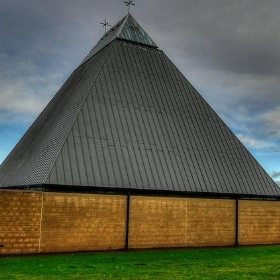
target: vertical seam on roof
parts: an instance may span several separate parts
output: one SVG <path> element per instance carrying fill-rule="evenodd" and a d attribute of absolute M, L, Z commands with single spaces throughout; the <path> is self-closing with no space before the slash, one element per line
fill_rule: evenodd
<path fill-rule="evenodd" d="M 123 170 L 122 170 L 120 162 L 120 158 L 117 154 L 121 154 L 121 161 L 123 161 L 123 164 L 126 165 L 125 160 L 125 154 L 123 150 L 123 147 L 119 131 L 117 131 L 118 139 L 118 141 L 114 141 L 116 152 L 116 154 L 118 161 L 118 166 L 120 173 L 123 186 L 124 187 L 127 183 L 131 184 L 130 179 L 128 172 L 126 167 L 124 172 Z M 124 130 L 123 122 L 121 120 L 121 115 L 118 109 L 116 112 L 112 111 L 113 115 L 117 114 L 118 116 L 119 123 L 121 127 L 123 132 L 122 134 L 124 141 L 125 142 L 126 142 L 126 138 Z M 123 92 L 121 96 L 120 95 L 120 100 L 116 100 L 116 105 L 115 103 L 116 108 L 119 108 L 119 104 L 123 105 L 124 107 L 124 103 L 121 101 L 123 97 Z M 119 51 L 118 49 L 119 47 L 117 43 L 115 47 L 112 51 L 116 54 L 118 53 L 117 57 L 119 58 Z M 121 66 L 118 64 L 122 62 L 116 60 L 115 63 L 116 63 L 116 67 L 118 68 Z M 119 93 L 120 91 L 120 83 L 117 83 L 117 89 Z M 127 180 L 126 182 L 124 177 L 126 176 Z M 129 104 L 125 100 L 125 104 Z M 121 84 L 123 89 L 124 89 L 123 85 Z M 120 144 L 118 145 L 116 145 L 116 144 Z M 115 91 L 114 94 L 115 96 Z"/>
<path fill-rule="evenodd" d="M 142 139 L 142 143 L 138 144 L 138 147 L 141 160 L 148 185 L 150 185 L 150 183 L 148 177 L 147 170 L 146 172 L 144 161 L 141 153 L 141 149 L 140 144 L 144 145 L 144 147 L 146 146 L 145 142 L 149 142 L 148 140 L 148 134 L 147 134 L 145 125 L 143 123 L 143 118 L 139 119 L 139 115 L 138 115 L 136 110 L 140 110 L 138 111 L 141 112 L 141 108 L 144 108 L 145 101 L 144 103 L 142 96 L 144 93 L 143 91 L 141 94 L 141 90 L 138 83 L 135 84 L 137 85 L 133 85 L 134 91 L 136 90 L 137 91 L 138 90 L 139 94 L 140 104 L 138 100 L 138 108 L 134 108 L 136 120 L 139 126 L 139 134 Z M 136 52 L 135 48 L 132 48 L 132 50 L 130 56 L 130 60 L 133 61 L 132 66 L 136 65 L 136 61 L 134 53 Z M 138 66 L 136 70 L 138 71 L 134 74 L 134 78 L 137 82 L 137 77 L 136 73 L 138 72 L 142 73 L 141 72 L 139 65 Z M 144 188 L 144 184 L 145 176 L 140 171 L 140 177 L 141 175 L 142 181 L 143 186 Z M 140 162 L 139 164 L 140 159 L 137 159 L 138 168 L 140 169 Z M 145 131 L 145 135 L 143 135 L 143 128 Z M 138 75 L 139 79 L 141 80 L 140 74 Z M 150 143 L 149 143 L 149 148 L 150 146 L 151 148 Z M 136 95 L 137 95 L 137 93 L 136 91 Z"/>
<path fill-rule="evenodd" d="M 145 152 L 146 157 L 149 158 L 149 154 L 151 153 L 147 152 L 152 150 L 152 145 L 155 145 L 156 143 L 155 138 L 151 124 L 151 121 L 147 114 L 148 110 L 152 116 L 151 108 L 154 106 L 154 102 L 150 94 L 149 88 L 144 86 L 146 86 L 145 80 L 144 83 L 143 91 L 146 97 L 147 100 L 147 102 L 149 98 L 153 106 L 150 105 L 150 102 L 148 102 L 147 106 L 147 110 L 144 105 L 144 109 L 145 113 L 144 114 L 147 121 L 147 123 L 149 126 L 150 134 L 153 139 L 153 143 L 150 142 L 149 138 L 148 136 L 149 147 L 149 151 L 146 147 L 145 149 L 145 144 L 143 144 L 143 150 L 142 152 Z M 152 179 L 154 185 L 156 185 L 156 180 L 154 172 L 150 172 L 152 169 L 152 164 L 148 159 L 147 163 L 149 166 L 150 167 L 149 172 L 151 174 L 150 178 Z M 140 62 L 140 66 L 142 70 L 143 75 L 142 78 L 140 74 L 140 77 L 141 81 L 146 78 L 144 69 L 143 64 L 144 59 L 140 59 L 139 62 Z M 141 51 L 138 55 L 142 55 Z M 143 159 L 142 153 L 141 152 L 142 159 Z M 146 174 L 148 174 L 148 173 L 146 169 Z M 143 161 L 143 162 L 145 166 L 144 159 Z M 141 147 L 140 150 L 141 151 Z"/>
<path fill-rule="evenodd" d="M 192 95 L 192 96 L 196 95 L 196 91 L 195 90 L 192 85 L 190 85 L 189 81 L 187 84 L 187 88 L 188 87 L 190 92 Z M 204 104 L 207 104 L 209 106 L 207 102 Z M 192 89 L 190 89 L 191 86 Z M 196 96 L 195 99 L 197 99 Z M 193 92 L 194 90 L 195 92 Z M 227 165 L 227 162 L 226 163 Z"/>
<path fill-rule="evenodd" d="M 104 120 L 105 119 L 107 118 L 107 122 L 106 127 L 108 124 L 108 132 L 105 130 L 107 140 L 106 140 L 108 148 L 108 152 L 109 158 L 107 170 L 110 168 L 113 175 L 113 179 L 115 185 L 117 185 L 117 178 L 115 170 L 113 164 L 112 157 L 112 153 L 110 147 L 112 143 L 114 147 L 114 139 L 111 125 L 108 112 L 108 106 L 110 107 L 112 103 L 111 102 L 110 95 L 109 97 L 109 102 L 106 102 L 106 100 L 103 101 L 105 101 L 104 106 L 104 114 L 106 114 L 106 117 L 103 116 Z M 109 183 L 111 186 L 111 178 L 112 176 L 108 176 L 109 178 Z M 113 142 L 111 143 L 110 144 L 110 139 Z M 108 93 L 109 93 L 109 89 L 107 88 Z M 108 134 L 110 134 L 110 137 L 108 137 Z M 105 74 L 104 72 L 104 76 L 105 78 Z M 106 158 L 108 161 L 107 157 Z M 106 165 L 107 167 L 107 164 Z"/>
<path fill-rule="evenodd" d="M 102 177 L 100 167 L 99 160 L 97 155 L 98 153 L 96 145 L 96 141 L 95 141 L 94 137 L 93 137 L 91 150 L 94 151 L 94 155 L 96 156 L 97 166 L 96 172 L 94 172 L 94 166 L 92 163 L 93 172 L 95 179 L 95 183 L 97 186 L 100 181 L 102 186 Z M 90 121 L 91 126 L 92 130 L 92 135 L 96 134 L 93 129 L 94 128 L 94 124 L 91 117 L 93 115 L 95 119 L 96 123 L 96 130 L 97 128 L 99 138 L 100 138 L 100 134 L 99 127 L 97 124 L 96 115 L 96 111 L 94 107 L 94 99 L 91 93 L 88 98 L 88 99 L 91 104 L 88 105 L 91 105 L 92 103 L 92 108 L 93 108 L 92 112 L 88 109 Z M 96 89 L 94 90 L 98 91 Z M 96 85 L 94 86 L 96 87 Z"/>
<path fill-rule="evenodd" d="M 196 157 L 198 166 L 204 182 L 204 186 L 207 192 L 211 192 L 214 190 L 213 189 L 210 177 L 209 172 L 206 167 L 207 165 L 204 160 L 203 154 L 203 150 L 199 149 L 199 147 L 203 147 L 202 142 L 200 138 L 199 132 L 197 128 L 198 123 L 196 124 L 191 120 L 189 123 L 191 130 L 195 137 L 194 141 L 200 144 L 199 145 L 194 151 L 193 150 L 195 157 Z M 193 116 L 194 120 L 196 117 L 197 116 Z"/>
<path fill-rule="evenodd" d="M 131 147 L 132 147 L 132 151 L 131 155 L 135 160 L 136 164 L 136 168 L 135 169 L 137 177 L 139 177 L 141 186 L 143 189 L 143 180 L 139 167 L 139 165 L 136 154 L 135 149 L 139 148 L 139 143 L 141 143 L 141 141 L 135 141 L 135 145 L 134 142 Z M 137 124 L 135 124 L 136 119 L 137 119 L 136 112 L 137 108 L 134 107 L 132 103 L 129 107 L 129 113 L 131 120 L 131 124 L 133 128 L 136 140 L 137 138 L 138 140 L 137 130 L 138 120 L 137 120 Z"/>
<path fill-rule="evenodd" d="M 141 149 L 140 145 L 142 144 L 145 148 L 145 143 L 146 141 L 149 142 L 147 138 L 145 142 L 145 136 L 148 138 L 148 135 L 146 131 L 146 127 L 142 124 L 141 126 L 140 122 L 144 123 L 143 122 L 143 119 L 139 120 L 139 117 L 136 111 L 136 110 L 140 110 L 138 111 L 141 112 L 141 105 L 143 109 L 144 108 L 144 104 L 142 96 L 143 92 L 141 94 L 141 90 L 139 87 L 138 82 L 137 85 L 137 90 L 138 90 L 140 94 L 141 104 L 139 104 L 139 108 L 137 109 L 135 109 L 135 115 L 137 122 L 139 126 L 139 133 L 142 139 L 142 143 L 138 144 L 138 148 L 141 160 L 141 162 L 143 166 L 144 172 L 146 176 L 146 180 L 149 186 L 150 184 L 144 162 L 143 157 L 141 153 Z M 133 62 L 133 66 L 134 65 L 136 64 L 135 61 L 136 62 L 134 53 L 135 51 L 135 49 L 133 48 L 131 53 L 130 58 Z M 143 173 L 142 175 L 140 171 L 140 175 L 142 178 L 142 182 L 144 188 L 144 178 Z M 140 162 L 139 158 L 137 161 L 138 167 L 140 170 L 139 165 L 139 160 Z M 145 135 L 143 135 L 143 128 L 145 131 Z M 135 75 L 135 76 L 136 82 L 137 80 L 137 75 Z M 138 71 L 139 73 L 140 68 L 138 65 Z M 141 80 L 140 74 L 139 77 Z M 135 91 L 135 86 L 134 89 Z M 149 146 L 150 148 L 150 143 Z"/>
<path fill-rule="evenodd" d="M 172 70 L 171 72 L 170 66 L 174 64 L 168 59 L 169 58 L 165 55 L 164 54 L 164 59 L 166 62 L 166 64 L 165 71 L 168 76 L 169 73 L 172 82 L 176 84 L 176 80 L 174 78 L 174 74 Z M 199 172 L 201 175 L 201 170 L 200 165 L 197 159 L 197 155 L 195 152 L 195 150 L 192 141 L 190 141 L 190 142 L 192 149 L 191 153 L 193 153 L 193 155 L 195 158 L 196 159 L 194 163 L 195 173 Z M 206 183 L 203 176 L 198 176 L 200 175 L 198 174 L 197 175 L 198 181 L 202 190 L 203 186 L 202 184 L 201 186 L 201 177 L 202 177 L 202 180 L 205 187 L 206 185 Z M 188 134 L 188 138 L 189 136 L 188 130 L 185 125 L 186 131 L 186 133 Z M 173 105 L 175 109 L 176 105 L 175 99 Z M 187 118 L 188 125 L 189 127 L 189 122 Z M 190 92 L 189 88 L 188 91 Z M 198 171 L 197 169 L 198 166 Z M 174 105 L 175 103 L 175 107 Z"/>
<path fill-rule="evenodd" d="M 79 173 L 81 173 L 79 166 L 80 167 L 84 169 L 85 177 L 86 184 L 89 185 L 89 181 L 87 172 L 86 165 L 85 152 L 83 147 L 83 143 L 81 139 L 82 135 L 82 128 L 85 124 L 83 113 L 83 109 L 85 102 L 82 107 L 76 119 L 77 125 L 79 132 L 79 137 L 75 137 L 78 138 L 79 138 L 80 149 L 80 153 L 82 156 L 82 160 L 83 164 L 82 165 L 78 164 Z M 82 180 L 83 180 L 82 177 L 84 176 L 80 176 L 80 184 L 83 185 Z M 80 124 L 79 117 L 82 119 L 82 125 Z M 78 152 L 77 155 L 77 161 L 79 164 L 78 156 Z M 75 149 L 76 151 L 78 150 L 76 149 Z M 86 134 L 85 135 L 86 137 Z"/>
<path fill-rule="evenodd" d="M 224 158 L 225 163 L 227 167 L 225 169 L 227 176 L 228 182 L 231 189 L 231 192 L 235 192 L 233 191 L 238 189 L 237 188 L 238 184 L 236 184 L 236 174 L 234 177 L 233 175 L 230 171 L 232 166 L 231 165 L 230 160 L 229 162 L 227 155 L 225 158 L 224 155 L 224 151 L 227 151 L 224 141 L 221 141 L 220 146 L 221 148 L 222 146 L 222 157 L 220 158 Z M 221 125 L 222 125 L 219 121 L 215 123 L 217 128 L 216 132 L 219 139 L 223 139 L 224 138 L 224 134 L 220 131 L 221 129 Z M 233 184 L 233 185 L 231 184 L 232 182 Z M 233 171 L 235 174 L 234 170 Z"/>
<path fill-rule="evenodd" d="M 233 135 L 227 126 L 224 126 L 225 129 L 222 130 L 226 142 L 229 147 L 228 153 L 230 157 L 230 162 L 234 172 L 236 180 L 238 184 L 238 189 L 240 194 L 240 189 L 242 193 L 247 193 L 252 192 L 250 185 L 247 180 L 248 176 L 251 177 L 249 172 L 247 177 L 246 175 L 245 181 L 244 181 L 241 179 L 243 170 L 240 170 L 240 169 L 236 161 L 236 155 L 233 151 L 233 143 L 232 135 Z"/>
<path fill-rule="evenodd" d="M 119 37 L 119 35 L 120 35 L 124 25 L 125 25 L 127 21 L 130 14 L 127 14 L 127 15 L 124 20 L 122 24 L 120 25 L 122 26 L 119 26 L 118 30 L 115 35 L 115 37 Z"/>
<path fill-rule="evenodd" d="M 81 126 L 82 130 L 83 133 L 87 140 L 85 144 L 83 140 L 82 142 L 81 140 L 82 150 L 84 157 L 85 170 L 87 175 L 88 185 L 90 185 L 90 181 L 92 185 L 95 185 L 95 179 L 94 181 L 93 171 L 91 167 L 91 158 L 88 139 L 89 139 L 87 130 L 88 130 L 89 121 L 87 117 L 87 110 L 88 104 L 87 99 L 81 111 L 81 115 L 82 119 L 84 125 Z"/>
<path fill-rule="evenodd" d="M 190 172 L 193 182 L 193 186 L 191 185 L 189 180 L 188 176 L 186 176 L 189 186 L 190 189 L 192 190 L 193 187 L 197 190 L 195 180 L 193 177 L 193 172 L 190 171 Z M 164 62 L 165 63 L 163 69 L 162 67 L 162 71 L 166 74 L 165 75 L 169 74 L 167 72 L 168 67 L 166 61 L 164 53 L 162 58 L 161 58 Z M 183 158 L 180 156 L 181 161 L 183 164 L 182 160 L 185 160 L 187 164 L 189 169 L 190 169 L 190 168 L 188 160 L 186 156 L 185 158 L 185 154 L 183 145 L 182 144 L 182 149 L 184 156 L 184 158 Z M 164 83 L 165 87 L 164 88 L 164 93 L 166 97 L 165 90 L 166 86 L 169 86 L 169 81 L 168 81 L 164 79 Z M 174 105 L 173 101 L 175 100 L 171 99 L 171 102 L 174 109 L 175 109 L 176 105 L 176 104 Z M 169 108 L 170 108 L 169 103 L 168 101 L 167 103 Z M 161 67 L 163 66 L 163 63 L 160 63 Z M 186 170 L 185 166 L 183 165 L 184 170 Z M 181 126 L 179 122 L 179 126 L 181 129 Z M 185 128 L 185 130 L 187 134 L 187 130 Z M 196 174 L 196 171 L 195 172 Z"/>
<path fill-rule="evenodd" d="M 70 130 L 68 135 L 71 137 L 69 138 L 70 142 L 69 144 L 71 144 L 73 148 L 74 146 L 74 151 L 68 155 L 70 155 L 70 165 L 72 169 L 73 177 L 74 178 L 73 181 L 75 185 L 78 185 L 77 181 L 81 182 L 80 177 L 78 164 L 76 150 L 76 145 L 74 137 L 73 126 L 75 125 L 76 119 L 75 120 Z M 66 139 L 68 138 L 66 135 Z M 72 161 L 71 159 L 72 156 Z M 70 147 L 71 149 L 71 146 Z"/>
<path fill-rule="evenodd" d="M 202 137 L 198 137 L 201 146 L 203 146 L 203 150 L 198 154 L 200 154 L 202 159 L 202 163 L 204 167 L 207 178 L 208 176 L 209 185 L 213 192 L 214 188 L 215 190 L 216 183 L 211 168 L 209 167 L 209 163 L 205 155 L 207 153 L 209 153 L 209 149 L 211 152 L 211 146 L 208 146 L 204 139 L 203 135 L 204 131 L 204 127 L 203 122 L 204 115 L 199 113 L 201 113 L 202 112 L 201 101 L 196 94 L 194 94 L 192 87 L 188 86 L 189 90 L 195 100 L 196 104 L 195 109 L 196 110 L 197 118 L 195 119 L 198 119 L 196 125 L 194 126 L 194 130 L 195 130 L 197 135 L 200 136 L 198 132 L 203 131 L 201 132 L 202 136 Z M 214 186 L 211 185 L 215 184 L 214 185 Z M 212 159 L 211 162 L 212 164 Z"/>
<path fill-rule="evenodd" d="M 253 183 L 257 183 L 254 177 L 251 176 L 251 170 L 249 170 L 247 169 L 247 165 L 244 165 L 245 168 L 247 173 L 247 176 L 244 176 L 244 169 L 241 169 L 240 171 L 240 166 L 237 164 L 235 163 L 239 163 L 238 156 L 236 158 L 236 153 L 233 152 L 233 149 L 235 145 L 236 147 L 236 142 L 234 139 L 233 134 L 227 126 L 225 126 L 225 129 L 229 135 L 230 133 L 231 135 L 230 139 L 228 136 L 227 138 L 230 143 L 232 150 L 229 151 L 236 167 L 237 176 L 237 180 L 240 186 L 243 193 L 250 193 L 248 192 L 254 193 L 254 191 L 251 187 L 251 185 L 248 180 L 248 176 L 250 179 L 252 183 L 253 180 Z M 241 177 L 244 177 L 244 180 L 241 179 Z M 243 184 L 246 182 L 246 185 Z"/>
<path fill-rule="evenodd" d="M 61 179 L 62 176 L 62 184 L 65 185 L 66 185 L 65 172 L 64 167 L 65 169 L 63 162 L 63 154 L 61 151 L 60 156 L 60 162 L 61 160 L 60 166 L 61 164 L 60 169 L 61 167 L 60 173 L 63 173 L 59 175 L 61 176 L 57 178 L 59 179 L 57 180 Z M 59 158 L 58 156 L 58 158 L 57 161 Z M 62 148 L 63 150 L 63 147 Z"/>
<path fill-rule="evenodd" d="M 124 115 L 125 117 L 124 107 L 128 106 L 128 102 L 125 94 L 125 88 L 122 82 L 119 81 L 119 83 L 117 83 L 118 91 L 120 91 L 120 85 L 122 88 L 123 92 L 122 92 L 120 97 L 121 101 L 116 101 L 116 106 L 118 109 L 116 113 L 117 113 L 119 119 L 119 123 L 122 129 L 122 133 L 124 142 L 126 142 L 126 146 L 122 144 L 121 138 L 119 138 L 119 142 L 120 146 L 119 152 L 121 155 L 124 166 L 128 165 L 127 164 L 126 162 L 124 148 L 128 146 L 129 141 L 127 141 L 127 138 L 124 127 L 127 126 L 126 116 L 125 119 L 125 125 L 122 121 L 122 116 Z M 120 52 L 119 48 L 120 48 L 119 44 L 116 44 L 116 49 L 115 47 L 114 52 L 117 56 L 119 60 L 116 60 L 116 67 L 123 70 L 124 73 L 124 68 L 120 59 Z M 129 173 L 127 168 L 125 168 L 125 174 L 127 178 L 129 184 L 131 184 L 131 176 L 129 176 Z M 123 112 L 122 114 L 120 111 L 120 106 L 122 106 Z M 125 78 L 125 73 L 121 74 L 120 72 L 120 77 L 122 74 Z M 123 179 L 123 185 L 127 184 L 126 183 Z M 123 178 L 123 173 L 121 170 L 121 174 Z M 124 104 L 123 102 L 123 98 L 125 99 Z M 130 139 L 131 141 L 131 138 L 129 134 Z M 128 130 L 128 134 L 129 132 L 129 128 Z M 119 136 L 119 131 L 118 134 Z M 120 170 L 122 169 L 121 167 Z"/>
<path fill-rule="evenodd" d="M 167 72 L 172 75 L 170 75 L 172 81 L 173 81 L 175 85 L 174 92 L 175 90 L 175 94 L 178 94 L 178 88 L 176 87 L 177 83 L 177 79 L 176 82 L 173 77 L 173 71 L 171 71 L 170 66 L 167 62 L 166 64 L 165 71 L 169 71 Z M 172 99 L 173 106 L 175 111 L 175 109 L 178 109 L 178 102 L 175 100 L 177 100 L 175 97 L 173 101 Z M 191 141 L 190 144 L 191 145 L 193 150 L 194 150 L 192 143 Z M 185 126 L 185 128 L 187 132 L 187 128 Z M 181 116 L 181 113 L 180 114 Z M 195 156 L 196 158 L 196 155 Z M 196 173 L 196 170 L 195 171 Z"/>
<path fill-rule="evenodd" d="M 120 177 L 122 187 L 123 185 L 124 187 L 124 180 L 122 172 L 120 166 L 120 160 L 118 156 L 116 141 L 119 141 L 120 139 L 119 132 L 120 131 L 116 130 L 117 138 L 117 140 L 115 139 L 111 129 L 111 131 L 113 143 L 114 143 L 114 154 L 113 156 L 111 151 L 110 154 L 111 159 L 114 156 L 116 158 L 117 162 L 117 167 L 113 167 L 113 171 L 115 176 L 116 184 L 118 183 L 119 179 L 117 179 L 117 175 Z M 111 128 L 111 121 L 117 128 L 117 123 L 114 117 L 114 106 L 117 108 L 118 105 L 116 104 L 120 101 L 116 98 L 116 91 L 119 91 L 119 86 L 116 80 L 116 83 L 117 89 L 113 90 L 112 93 L 113 94 L 115 99 L 115 103 L 114 104 L 110 102 L 112 118 L 111 119 L 109 114 L 108 116 L 108 120 L 110 127 Z M 112 66 L 112 72 L 111 74 L 109 70 L 108 72 L 111 79 L 111 76 L 115 76 L 114 66 Z M 113 48 L 112 51 L 115 55 L 115 48 Z M 121 99 L 121 97 L 118 98 Z M 116 66 L 117 68 L 117 63 Z"/>
<path fill-rule="evenodd" d="M 223 186 L 225 185 L 226 190 L 227 189 L 226 182 L 225 182 L 223 177 L 221 176 L 219 176 L 218 171 L 217 172 L 216 168 L 213 168 L 215 164 L 213 163 L 216 163 L 219 167 L 219 169 L 221 169 L 219 160 L 218 160 L 215 151 L 214 153 L 215 147 L 215 142 L 213 138 L 213 134 L 211 130 L 203 121 L 202 124 L 203 128 L 207 128 L 205 130 L 209 132 L 208 137 L 210 150 L 210 154 L 214 157 L 214 162 L 213 160 L 211 156 L 210 155 L 210 160 L 211 164 L 210 165 L 210 170 L 212 166 L 212 168 L 215 174 L 216 174 L 217 180 L 219 182 L 220 188 L 219 188 L 221 193 L 224 191 Z M 212 124 L 210 121 L 210 125 L 212 128 Z M 206 134 L 203 135 L 206 137 Z"/>
<path fill-rule="evenodd" d="M 170 107 L 169 102 L 167 101 L 165 92 L 163 89 L 161 75 L 162 67 L 160 71 L 156 66 L 155 68 L 156 76 L 158 76 L 158 80 L 159 86 L 160 88 L 158 93 L 162 98 L 163 104 L 162 102 L 163 107 L 162 116 L 163 128 L 164 128 L 167 140 L 168 140 L 172 151 L 168 151 L 167 155 L 169 160 L 164 163 L 166 163 L 168 168 L 171 166 L 172 172 L 174 174 L 170 174 L 170 176 L 171 184 L 175 186 L 179 186 L 180 191 L 182 191 L 180 187 L 179 179 L 177 178 L 180 178 L 183 183 L 181 172 L 179 169 L 179 172 L 180 176 L 178 176 L 177 172 L 176 171 L 178 166 L 178 162 L 175 155 L 175 149 L 179 147 L 180 144 L 182 146 L 180 139 L 174 139 L 175 146 L 173 146 L 172 141 L 172 135 L 174 138 L 174 135 L 179 137 L 177 134 L 177 129 L 175 129 L 175 125 L 174 120 L 172 116 L 172 111 Z M 151 55 L 153 62 L 157 63 L 158 61 L 158 53 L 152 52 L 151 51 Z M 168 128 L 171 128 L 169 129 L 165 129 L 166 128 L 166 124 L 168 124 Z M 168 162 L 172 162 L 170 166 L 169 166 Z M 173 123 L 171 123 L 170 118 L 171 116 L 171 119 Z M 173 186 L 174 190 L 176 189 Z M 172 160 L 172 156 L 173 154 L 173 158 Z M 175 163 L 174 161 L 175 158 Z"/>
<path fill-rule="evenodd" d="M 129 176 L 129 172 L 128 175 L 129 182 L 132 178 L 132 181 L 135 181 L 135 185 L 137 185 L 135 173 L 132 162 L 130 153 L 129 152 L 129 142 L 130 142 L 133 148 L 133 140 L 131 135 L 132 131 L 131 131 L 127 116 L 126 109 L 126 107 L 129 112 L 129 104 L 133 104 L 132 97 L 131 95 L 131 102 L 127 102 L 127 106 L 123 106 L 123 104 L 122 103 L 123 110 L 123 114 L 127 128 L 130 140 L 130 141 L 127 141 L 127 146 L 126 144 L 128 158 L 131 164 L 130 166 L 133 174 L 133 176 Z M 125 73 L 124 76 L 125 81 L 124 81 L 128 88 L 129 88 L 129 83 L 127 77 L 128 74 Z M 122 52 L 125 52 L 124 48 L 121 44 L 119 49 L 118 47 L 117 49 L 120 55 L 120 49 L 121 49 Z M 121 63 L 122 65 L 122 61 L 120 61 Z M 124 156 L 125 156 L 124 152 L 123 155 Z M 125 58 L 126 60 L 126 57 Z"/>
<path fill-rule="evenodd" d="M 92 172 L 93 179 L 94 185 L 97 185 L 96 175 L 94 171 L 93 164 L 91 149 L 91 146 L 88 140 L 87 142 L 88 149 L 89 151 L 90 167 L 90 168 Z M 92 128 L 93 127 L 92 122 L 89 111 L 89 106 L 88 101 L 89 103 L 89 98 L 92 99 L 92 98 L 91 94 L 90 94 L 85 104 L 85 109 L 88 116 L 89 126 L 93 137 L 93 133 Z M 86 132 L 88 136 L 88 129 Z M 95 150 L 95 145 L 94 148 Z"/>
<path fill-rule="evenodd" d="M 110 94 L 106 83 L 106 76 L 103 68 L 107 65 L 105 64 L 104 64 L 99 74 L 101 79 L 105 80 L 105 86 L 100 80 L 100 87 L 103 94 L 108 91 L 107 95 L 108 94 L 107 98 L 103 96 L 103 100 L 100 100 L 97 98 L 100 111 L 100 114 L 104 128 L 104 135 L 105 135 L 104 139 L 101 139 L 102 152 L 104 160 L 104 164 L 106 167 L 106 172 L 108 179 L 108 186 L 112 186 L 112 181 L 113 179 L 115 185 L 116 183 L 116 177 L 115 172 L 113 166 L 109 163 L 112 163 L 112 157 L 110 151 L 110 140 L 113 141 L 113 138 L 107 110 L 107 101 L 108 99 L 110 103 L 111 102 L 110 98 Z M 106 124 L 106 120 L 107 118 L 107 122 Z M 106 146 L 105 150 L 104 146 Z M 104 153 L 108 153 L 107 155 Z M 108 126 L 109 123 L 109 128 Z M 111 133 L 111 138 L 110 136 Z M 108 158 L 109 155 L 109 160 Z"/>
<path fill-rule="evenodd" d="M 160 76 L 160 75 L 156 67 L 154 68 L 155 72 L 155 76 L 154 74 L 150 79 L 151 79 L 151 87 L 158 97 L 161 103 L 162 104 L 159 104 L 160 109 L 159 112 L 156 111 L 157 120 L 159 125 L 158 126 L 160 129 L 160 134 L 163 136 L 159 138 L 162 139 L 163 143 L 162 144 L 162 151 L 158 150 L 157 151 L 159 158 L 161 153 L 164 160 L 160 161 L 161 169 L 162 169 L 165 180 L 168 189 L 169 191 L 171 186 L 172 187 L 174 191 L 176 189 L 176 185 L 179 185 L 178 182 L 174 182 L 174 178 L 175 172 L 172 160 L 171 159 L 170 151 L 172 150 L 172 142 L 169 133 L 167 129 L 165 129 L 165 124 L 167 124 L 170 128 L 170 124 L 168 119 L 166 115 L 166 121 L 164 118 L 164 114 L 168 115 L 167 114 L 166 109 L 167 109 L 164 104 L 162 99 L 161 92 L 157 87 L 155 83 L 156 83 L 156 78 L 154 77 L 158 76 L 160 85 L 161 85 Z M 154 57 L 154 53 L 153 51 L 150 55 L 150 56 L 154 63 L 155 59 Z M 168 177 L 167 179 L 167 174 L 164 172 L 165 168 L 166 167 L 169 171 Z M 170 181 L 170 187 L 167 185 L 168 181 Z M 170 149 L 167 147 L 170 146 Z"/>

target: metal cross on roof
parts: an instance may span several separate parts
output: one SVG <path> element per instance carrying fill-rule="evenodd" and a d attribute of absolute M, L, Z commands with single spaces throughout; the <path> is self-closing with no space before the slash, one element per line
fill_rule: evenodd
<path fill-rule="evenodd" d="M 105 29 L 105 34 L 107 31 L 107 27 L 110 27 L 111 26 L 105 17 L 104 23 L 100 23 Z"/>
<path fill-rule="evenodd" d="M 128 8 L 128 13 L 130 13 L 130 6 L 133 6 L 131 5 L 135 6 L 134 0 L 129 0 L 127 1 L 123 1 Z"/>

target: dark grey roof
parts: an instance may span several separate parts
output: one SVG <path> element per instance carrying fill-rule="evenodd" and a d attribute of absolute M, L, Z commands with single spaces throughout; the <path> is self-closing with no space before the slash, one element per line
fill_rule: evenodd
<path fill-rule="evenodd" d="M 280 196 L 280 189 L 229 129 L 162 51 L 115 37 L 112 41 L 77 68 L 3 163 L 0 170 L 0 186 L 5 187 L 37 185 L 55 185 L 122 189 L 227 194 L 271 196 Z"/>

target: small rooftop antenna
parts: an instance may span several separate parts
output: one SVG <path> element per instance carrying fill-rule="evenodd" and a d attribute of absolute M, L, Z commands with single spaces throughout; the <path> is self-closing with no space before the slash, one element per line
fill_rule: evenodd
<path fill-rule="evenodd" d="M 100 23 L 104 28 L 105 30 L 105 34 L 107 31 L 107 27 L 110 27 L 111 26 L 107 20 L 106 17 L 104 21 L 105 22 Z"/>
<path fill-rule="evenodd" d="M 128 13 L 130 13 L 130 6 L 133 6 L 131 5 L 135 6 L 134 0 L 129 0 L 127 1 L 123 1 L 128 8 Z"/>

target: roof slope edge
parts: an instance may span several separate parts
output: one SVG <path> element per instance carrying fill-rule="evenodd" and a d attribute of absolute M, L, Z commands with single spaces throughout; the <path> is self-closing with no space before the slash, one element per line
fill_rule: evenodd
<path fill-rule="evenodd" d="M 78 69 L 74 71 L 67 81 L 46 107 L 16 146 L 2 164 L 0 168 L 0 187 L 31 185 L 44 184 L 60 151 L 75 120 L 86 98 L 98 75 L 100 70 L 103 66 L 110 51 L 111 47 L 109 46 L 102 50 L 95 58 Z"/>

